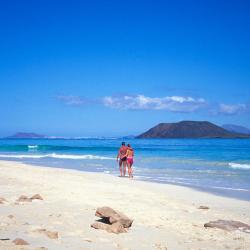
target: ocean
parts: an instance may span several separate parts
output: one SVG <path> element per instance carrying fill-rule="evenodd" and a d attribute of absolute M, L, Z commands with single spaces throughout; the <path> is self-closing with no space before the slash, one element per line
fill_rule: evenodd
<path fill-rule="evenodd" d="M 126 142 L 131 144 L 135 151 L 134 175 L 135 179 L 148 181 L 186 186 L 219 195 L 232 197 L 245 200 L 250 200 L 250 139 L 127 139 Z M 100 172 L 117 176 L 120 172 L 115 158 L 119 147 L 123 140 L 114 138 L 110 139 L 96 138 L 95 139 L 87 138 L 85 139 L 0 139 L 0 160 L 5 160 L 16 161 L 58 168 L 68 168 L 83 171 Z"/>

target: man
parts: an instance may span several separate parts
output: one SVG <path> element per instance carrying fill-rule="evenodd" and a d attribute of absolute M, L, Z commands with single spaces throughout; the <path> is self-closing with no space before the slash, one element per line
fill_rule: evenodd
<path fill-rule="evenodd" d="M 126 156 L 127 150 L 127 145 L 126 147 L 125 142 L 122 142 L 122 143 L 117 155 L 117 163 L 119 158 L 119 163 L 120 175 L 121 177 L 126 175 L 127 158 Z"/>

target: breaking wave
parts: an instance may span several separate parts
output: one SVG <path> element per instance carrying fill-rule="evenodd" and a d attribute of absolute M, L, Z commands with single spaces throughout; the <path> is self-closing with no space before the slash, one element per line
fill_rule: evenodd
<path fill-rule="evenodd" d="M 233 163 L 234 162 L 228 164 L 231 168 L 236 169 L 242 169 L 249 170 L 250 168 L 250 164 L 245 164 Z"/>
<path fill-rule="evenodd" d="M 52 153 L 50 154 L 42 154 L 38 155 L 34 154 L 20 154 L 16 155 L 12 154 L 0 154 L 0 158 L 13 158 L 17 159 L 32 158 L 36 159 L 43 158 L 49 158 L 68 159 L 72 159 L 77 160 L 77 159 L 96 160 L 113 160 L 114 158 L 102 156 L 94 155 L 83 155 L 61 154 Z"/>

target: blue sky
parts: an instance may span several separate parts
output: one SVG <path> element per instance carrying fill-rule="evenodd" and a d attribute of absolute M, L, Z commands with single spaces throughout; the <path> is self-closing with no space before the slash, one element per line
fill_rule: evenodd
<path fill-rule="evenodd" d="M 1 1 L 0 16 L 0 118 L 0 137 L 19 131 L 40 133 L 49 135 L 68 136 L 97 136 L 101 135 L 112 136 L 137 134 L 161 122 L 174 122 L 182 120 L 208 120 L 217 124 L 232 123 L 250 127 L 250 5 L 248 1 L 200 1 L 34 1 Z"/>

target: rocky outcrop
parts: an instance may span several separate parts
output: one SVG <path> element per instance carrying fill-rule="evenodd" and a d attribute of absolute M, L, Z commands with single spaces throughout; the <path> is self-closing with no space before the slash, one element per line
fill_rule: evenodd
<path fill-rule="evenodd" d="M 127 232 L 127 228 L 131 227 L 133 220 L 132 220 L 122 213 L 113 209 L 109 207 L 99 207 L 101 208 L 97 208 L 95 215 L 96 216 L 100 218 L 101 218 L 101 220 L 97 222 L 92 224 L 91 227 L 98 229 L 106 230 L 107 232 L 116 233 L 122 233 Z"/>
<path fill-rule="evenodd" d="M 238 230 L 243 232 L 250 233 L 250 225 L 243 223 L 239 221 L 225 220 L 218 220 L 216 221 L 211 221 L 207 223 L 204 224 L 204 227 L 207 228 L 217 228 L 222 229 L 228 231 L 233 231 Z"/>

